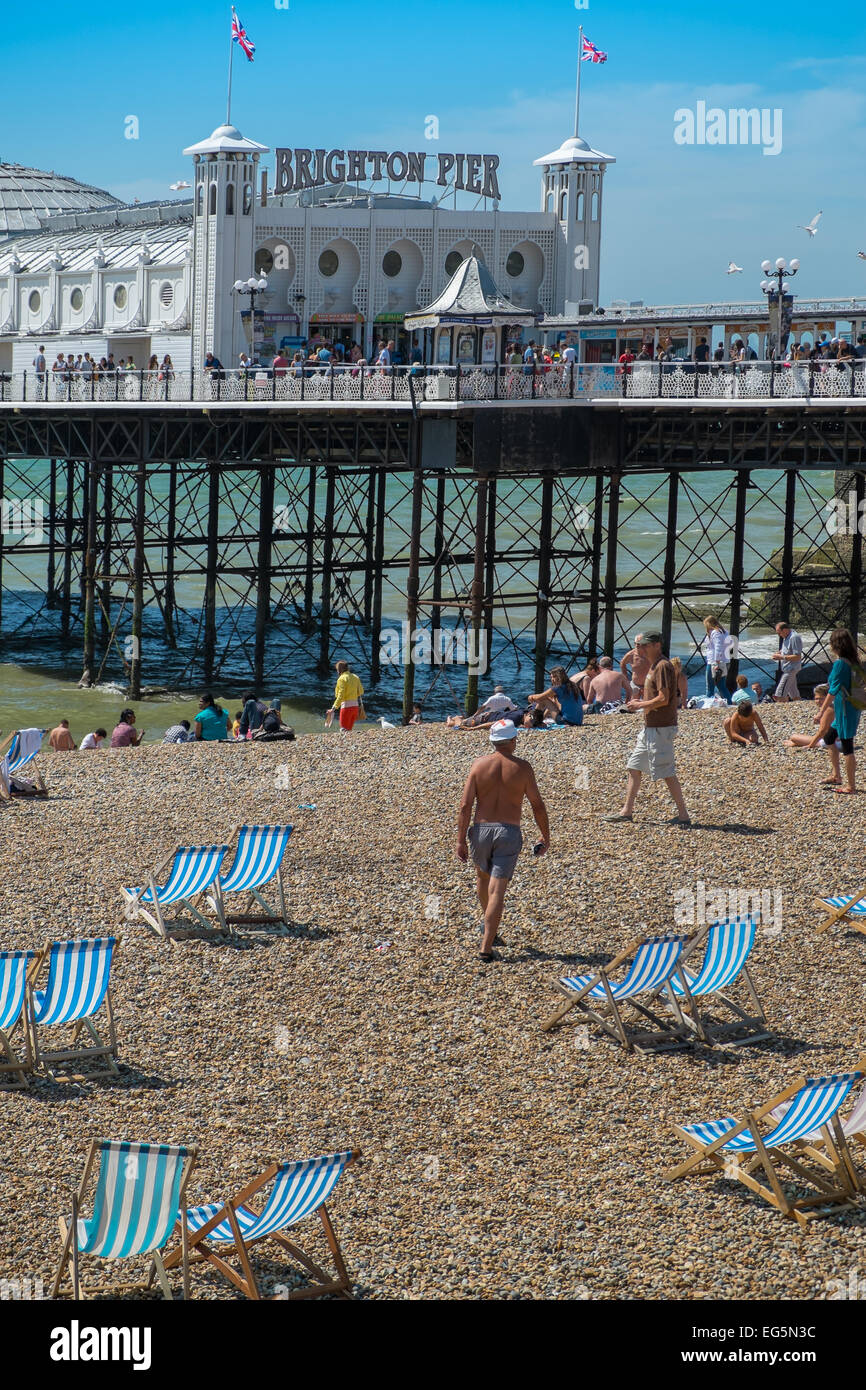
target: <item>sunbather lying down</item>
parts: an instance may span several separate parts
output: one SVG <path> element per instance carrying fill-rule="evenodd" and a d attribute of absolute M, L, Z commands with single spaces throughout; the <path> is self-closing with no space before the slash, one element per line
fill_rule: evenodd
<path fill-rule="evenodd" d="M 453 715 L 446 718 L 446 728 L 467 730 L 476 729 L 489 729 L 496 722 L 504 718 L 519 724 L 524 714 L 517 706 L 510 706 L 506 708 L 494 710 L 482 709 L 472 716 Z"/>

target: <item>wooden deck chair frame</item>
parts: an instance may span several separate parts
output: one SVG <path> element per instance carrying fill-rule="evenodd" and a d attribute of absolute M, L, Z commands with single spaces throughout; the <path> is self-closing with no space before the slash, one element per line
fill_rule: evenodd
<path fill-rule="evenodd" d="M 197 1231 L 187 1234 L 189 1264 L 208 1262 L 250 1300 L 261 1300 L 261 1295 L 249 1255 L 250 1247 L 273 1239 L 318 1282 L 284 1294 L 273 1294 L 271 1300 L 302 1300 L 337 1294 L 344 1299 L 355 1300 L 338 1239 L 324 1202 L 312 1214 L 319 1215 L 337 1272 L 336 1278 L 321 1269 L 308 1254 L 280 1231 L 261 1237 L 259 1241 L 246 1242 L 240 1230 L 236 1215 L 237 1208 L 247 1205 L 249 1200 L 277 1175 L 281 1165 L 273 1163 L 231 1198 L 224 1202 L 210 1220 Z M 240 1269 L 234 1268 L 227 1259 L 206 1243 L 208 1233 L 227 1218 L 235 1237 L 233 1250 Z M 182 1248 L 177 1247 L 165 1256 L 165 1270 L 173 1269 L 182 1259 Z M 360 1157 L 360 1150 L 353 1150 L 346 1169 Z"/>
<path fill-rule="evenodd" d="M 282 863 L 271 881 L 276 883 L 280 911 L 275 913 L 257 889 L 247 890 L 247 912 L 238 914 L 226 912 L 226 898 L 221 896 L 223 919 L 228 925 L 282 925 L 288 929 L 288 920 L 282 872 Z M 236 855 L 241 826 L 234 824 L 228 838 L 229 849 L 233 846 Z M 208 904 L 219 916 L 219 911 L 212 890 L 208 889 L 205 896 Z M 256 914 L 251 911 L 253 902 L 258 903 L 263 912 Z"/>
<path fill-rule="evenodd" d="M 857 891 L 851 898 L 849 902 L 838 908 L 830 908 L 826 902 L 818 898 L 813 899 L 813 906 L 824 914 L 824 920 L 817 926 L 818 934 L 826 932 L 840 925 L 846 920 L 847 927 L 866 935 L 866 917 L 857 918 L 849 916 L 852 908 L 866 896 L 866 888 Z"/>
<path fill-rule="evenodd" d="M 778 1148 L 768 1148 L 762 1143 L 760 1125 L 769 1121 L 771 1130 L 777 1122 L 770 1112 L 794 1097 L 807 1083 L 805 1076 L 800 1078 L 756 1110 L 746 1112 L 738 1124 L 709 1145 L 703 1144 L 679 1126 L 674 1126 L 674 1132 L 697 1152 L 662 1176 L 668 1183 L 688 1174 L 703 1176 L 716 1173 L 741 1183 L 785 1216 L 794 1219 L 805 1230 L 811 1221 L 833 1210 L 844 1210 L 855 1205 L 862 1186 L 837 1115 L 821 1131 L 825 1151 L 821 1153 L 802 1141 L 792 1141 L 790 1153 Z M 721 1151 L 726 1143 L 748 1128 L 756 1144 L 755 1154 L 726 1155 Z M 790 1168 L 792 1176 L 787 1181 L 817 1189 L 812 1195 L 790 1199 L 785 1192 L 777 1165 Z M 824 1170 L 821 1174 L 807 1168 L 799 1159 L 808 1155 Z M 834 1180 L 823 1175 L 828 1171 Z M 765 1180 L 756 1175 L 762 1172 Z"/>
<path fill-rule="evenodd" d="M 773 1037 L 767 1026 L 767 1018 L 748 969 L 748 962 L 744 964 L 729 989 L 742 979 L 755 1013 L 750 1016 L 728 993 L 717 991 L 695 997 L 687 990 L 687 997 L 679 1001 L 681 1013 L 686 1026 L 708 1047 L 720 1042 L 733 1047 Z M 687 985 L 679 966 L 685 966 L 691 956 L 705 944 L 713 923 L 708 923 L 701 928 L 683 949 L 677 969 L 680 979 Z M 722 1004 L 734 1014 L 733 1020 L 709 1022 L 708 1016 L 715 1001 Z M 760 918 L 755 915 L 756 925 Z"/>
<path fill-rule="evenodd" d="M 63 1217 L 58 1218 L 62 1250 L 50 1297 L 57 1300 L 60 1296 L 60 1288 L 67 1265 L 71 1266 L 73 1297 L 77 1302 L 85 1298 L 80 1270 L 81 1253 L 71 1234 L 78 1229 L 80 1208 L 87 1194 L 87 1188 L 100 1147 L 100 1140 L 92 1140 L 86 1161 L 84 1173 L 77 1189 L 71 1189 L 71 1220 L 68 1224 Z M 167 1276 L 163 1251 L 152 1251 L 145 1282 L 100 1283 L 89 1288 L 88 1295 L 95 1295 L 149 1292 L 157 1279 L 164 1298 L 171 1302 L 173 1297 Z M 182 1239 L 179 1257 L 176 1263 L 182 1266 L 183 1294 L 185 1301 L 190 1299 L 187 1229 L 185 1218 L 186 1202 L 185 1195 L 188 1182 L 197 1157 L 197 1148 L 185 1145 L 189 1151 L 184 1163 L 179 1196 L 180 1225 Z M 84 1258 L 99 1259 L 97 1255 Z"/>
<path fill-rule="evenodd" d="M 173 863 L 178 852 L 188 846 L 176 846 L 147 876 L 146 882 L 133 895 L 121 888 L 126 920 L 133 922 L 141 920 L 162 939 L 171 940 L 170 932 L 182 929 L 184 919 L 173 916 L 166 921 L 162 908 L 157 899 L 156 879 Z M 193 898 L 177 899 L 199 925 L 213 933 L 216 923 L 195 905 L 201 894 L 196 894 Z M 217 880 L 207 892 L 213 892 L 214 907 L 218 920 L 219 930 L 234 934 L 225 917 L 222 896 Z M 151 894 L 151 903 L 142 902 L 143 894 L 149 890 Z"/>
<path fill-rule="evenodd" d="M 679 1000 L 671 995 L 668 1001 L 675 1020 L 673 1024 L 633 998 L 617 1001 L 611 989 L 610 974 L 628 960 L 647 938 L 642 936 L 635 939 L 607 964 L 597 968 L 585 985 L 578 991 L 571 991 L 556 978 L 552 983 L 565 1000 L 541 1025 L 543 1032 L 554 1028 L 571 1009 L 576 1007 L 599 1027 L 628 1051 L 657 1051 L 677 1049 L 690 1046 L 691 1033 L 685 1022 Z M 636 1030 L 628 1025 L 622 1016 L 621 1007 L 626 1004 L 631 1005 L 637 1012 L 656 1026 L 653 1030 Z M 598 983 L 603 983 L 609 1015 L 603 1015 L 585 998 Z M 691 1004 L 691 996 L 685 984 L 685 1001 Z"/>
<path fill-rule="evenodd" d="M 48 942 L 37 954 L 28 972 L 27 997 L 27 1026 L 34 1069 L 45 1068 L 54 1079 L 65 1079 L 56 1076 L 53 1064 L 78 1062 L 88 1064 L 95 1060 L 105 1063 L 97 1070 L 88 1069 L 88 1079 L 120 1075 L 117 1059 L 117 1039 L 110 980 L 100 1009 L 106 1010 L 107 1040 L 102 1037 L 90 1016 L 65 1024 L 48 1025 L 73 1030 L 68 1047 L 46 1051 L 39 1045 L 39 1025 L 36 1020 L 34 993 L 43 964 L 50 956 L 52 943 Z M 91 1038 L 91 1046 L 75 1046 L 83 1033 Z M 121 939 L 116 937 L 112 958 L 112 968 L 121 946 Z"/>
<path fill-rule="evenodd" d="M 14 1024 L 7 1029 L 0 1028 L 0 1089 L 11 1090 L 26 1089 L 29 1085 L 30 1075 L 33 1071 L 33 1058 L 30 1033 L 27 1021 L 28 1006 L 27 1001 L 27 987 L 19 1015 Z M 23 1058 L 16 1051 L 16 1045 L 23 1050 Z M 28 966 L 28 971 L 34 962 L 30 962 Z M 18 1080 L 10 1079 L 17 1076 Z"/>

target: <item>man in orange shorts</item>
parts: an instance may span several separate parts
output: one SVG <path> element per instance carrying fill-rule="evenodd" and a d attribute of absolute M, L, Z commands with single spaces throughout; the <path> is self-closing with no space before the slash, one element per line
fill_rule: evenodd
<path fill-rule="evenodd" d="M 338 660 L 335 667 L 338 678 L 336 683 L 334 704 L 328 711 L 326 717 L 326 726 L 331 727 L 335 711 L 339 711 L 339 724 L 342 731 L 350 733 L 359 715 L 364 691 L 360 679 L 350 670 L 349 663 L 344 660 Z"/>

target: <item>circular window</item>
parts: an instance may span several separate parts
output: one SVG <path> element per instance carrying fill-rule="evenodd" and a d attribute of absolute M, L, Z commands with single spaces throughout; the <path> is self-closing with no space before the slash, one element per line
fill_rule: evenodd
<path fill-rule="evenodd" d="M 320 274 L 326 277 L 333 276 L 337 271 L 339 264 L 339 259 L 335 251 L 331 249 L 326 249 L 321 254 L 318 261 L 318 267 Z"/>
<path fill-rule="evenodd" d="M 270 274 L 273 269 L 274 263 L 274 259 L 270 250 L 266 247 L 262 247 L 255 253 L 254 267 L 257 274 Z"/>
<path fill-rule="evenodd" d="M 127 288 L 123 285 L 117 285 L 114 290 L 113 301 L 116 308 L 120 310 L 124 309 L 127 304 Z"/>
<path fill-rule="evenodd" d="M 70 302 L 72 310 L 78 312 L 82 309 L 84 300 L 83 291 L 79 288 L 74 288 L 71 293 Z"/>
<path fill-rule="evenodd" d="M 171 307 L 174 299 L 174 289 L 171 283 L 166 282 L 162 284 L 160 291 L 160 302 L 163 307 L 167 309 Z"/>
<path fill-rule="evenodd" d="M 506 272 L 512 278 L 517 278 L 523 273 L 525 264 L 523 255 L 518 251 L 511 251 L 508 256 L 506 262 Z"/>
<path fill-rule="evenodd" d="M 458 251 L 452 251 L 446 256 L 445 266 L 446 274 L 449 276 L 453 275 L 458 268 L 463 263 L 464 258 Z"/>
<path fill-rule="evenodd" d="M 33 290 L 29 296 L 28 302 L 29 310 L 34 313 L 38 312 L 41 306 L 41 295 L 39 291 Z"/>
<path fill-rule="evenodd" d="M 398 252 L 390 250 L 385 253 L 382 263 L 382 269 L 385 275 L 391 278 L 395 277 L 399 274 L 402 267 L 402 259 Z"/>

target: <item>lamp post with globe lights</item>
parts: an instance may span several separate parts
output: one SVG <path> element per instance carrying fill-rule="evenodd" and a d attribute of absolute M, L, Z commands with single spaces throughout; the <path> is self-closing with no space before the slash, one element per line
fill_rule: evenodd
<path fill-rule="evenodd" d="M 249 277 L 246 281 L 238 279 L 232 287 L 232 292 L 241 297 L 249 296 L 250 302 L 250 331 L 249 340 L 251 349 L 255 356 L 255 309 L 256 297 L 266 292 L 268 288 L 268 280 L 264 275 L 254 276 Z"/>
<path fill-rule="evenodd" d="M 792 259 L 789 265 L 784 258 L 778 258 L 774 265 L 768 260 L 763 261 L 761 268 L 766 277 L 761 283 L 761 288 L 767 297 L 771 328 L 771 357 L 781 354 L 782 339 L 783 297 L 789 293 L 789 285 L 787 277 L 795 277 L 800 267 L 799 259 Z M 775 317 L 775 332 L 772 326 Z"/>

